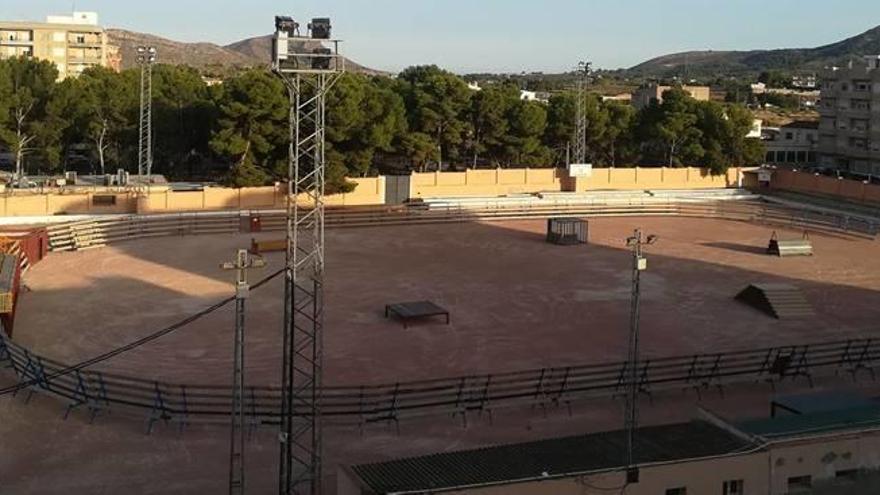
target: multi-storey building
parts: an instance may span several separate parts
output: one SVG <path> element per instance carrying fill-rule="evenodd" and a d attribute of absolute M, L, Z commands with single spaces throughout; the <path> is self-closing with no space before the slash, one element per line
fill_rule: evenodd
<path fill-rule="evenodd" d="M 819 138 L 819 123 L 814 121 L 795 121 L 778 128 L 766 127 L 762 129 L 761 137 L 766 149 L 765 163 L 776 165 L 801 166 L 812 166 L 817 165 L 817 154 Z"/>
<path fill-rule="evenodd" d="M 673 87 L 654 84 L 649 84 L 639 88 L 632 94 L 631 103 L 638 110 L 650 105 L 652 101 L 656 101 L 661 104 L 663 100 L 663 94 L 667 91 L 673 89 Z M 699 101 L 709 101 L 711 92 L 708 86 L 685 86 L 679 87 L 686 92 L 693 98 Z"/>
<path fill-rule="evenodd" d="M 820 165 L 863 175 L 880 175 L 880 56 L 865 57 L 867 63 L 861 66 L 827 69 L 822 76 L 819 135 Z"/>
<path fill-rule="evenodd" d="M 78 75 L 88 68 L 96 66 L 109 67 L 108 56 L 107 37 L 102 27 L 98 26 L 98 17 L 96 13 L 88 12 L 74 12 L 72 16 L 48 16 L 45 22 L 14 22 L 0 21 L 0 59 L 21 56 L 32 57 L 53 62 L 57 67 L 60 79 Z"/>

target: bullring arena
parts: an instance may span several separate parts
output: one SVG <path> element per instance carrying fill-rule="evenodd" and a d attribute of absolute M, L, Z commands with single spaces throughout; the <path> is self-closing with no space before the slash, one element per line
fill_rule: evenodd
<path fill-rule="evenodd" d="M 325 472 L 330 487 L 337 466 L 620 427 L 620 371 L 626 355 L 632 259 L 624 240 L 637 228 L 660 238 L 646 250 L 649 266 L 642 279 L 643 424 L 691 418 L 697 405 L 734 417 L 765 415 L 772 394 L 842 385 L 878 389 L 871 379 L 880 349 L 871 339 L 880 302 L 880 264 L 874 226 L 845 215 L 765 202 L 752 194 L 682 195 L 644 201 L 639 194 L 596 196 L 585 202 L 534 206 L 470 202 L 407 207 L 338 210 L 328 214 L 325 293 L 324 374 Z M 264 232 L 246 232 L 238 213 L 117 218 L 50 227 L 51 253 L 25 273 L 5 370 L 0 371 L 0 388 L 31 380 L 32 386 L 0 404 L 0 473 L 17 473 L 0 481 L 0 493 L 116 493 L 123 487 L 137 493 L 216 493 L 225 489 L 228 440 L 229 382 L 232 374 L 233 307 L 226 305 L 158 339 L 82 371 L 51 380 L 52 370 L 87 360 L 173 325 L 232 295 L 231 275 L 218 267 L 253 241 L 279 239 L 280 215 L 258 212 Z M 278 276 L 252 291 L 247 307 L 246 368 L 252 429 L 248 452 L 249 482 L 257 493 L 274 487 L 277 451 L 277 388 L 279 383 L 282 283 Z M 754 283 L 784 283 L 798 287 L 816 314 L 808 318 L 776 319 L 733 297 Z M 547 216 L 585 217 L 589 222 L 589 244 L 563 247 L 544 242 Z M 428 299 L 450 311 L 450 321 L 429 319 L 408 326 L 384 316 L 385 304 Z M 798 240 L 808 230 L 814 256 L 774 257 L 765 252 L 771 235 Z M 269 253 L 265 270 L 250 273 L 252 284 L 283 267 L 283 253 Z M 791 368 L 779 375 L 770 369 L 779 356 L 791 356 Z"/>

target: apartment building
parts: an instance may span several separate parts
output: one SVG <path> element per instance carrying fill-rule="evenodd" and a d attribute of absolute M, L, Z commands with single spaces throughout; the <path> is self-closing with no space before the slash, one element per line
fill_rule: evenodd
<path fill-rule="evenodd" d="M 634 107 L 639 110 L 650 105 L 653 100 L 662 103 L 664 93 L 674 87 L 670 86 L 666 86 L 654 84 L 650 84 L 639 88 L 632 94 L 631 102 Z M 690 96 L 699 101 L 709 101 L 711 94 L 709 86 L 681 86 L 681 89 L 690 94 Z"/>
<path fill-rule="evenodd" d="M 820 165 L 862 175 L 880 175 L 880 56 L 865 57 L 865 63 L 855 66 L 828 69 L 822 74 L 820 111 L 819 140 Z"/>
<path fill-rule="evenodd" d="M 75 12 L 70 16 L 48 16 L 45 22 L 0 21 L 0 59 L 21 56 L 32 57 L 53 62 L 58 69 L 59 80 L 77 76 L 87 68 L 97 66 L 110 67 L 112 61 L 108 57 L 107 35 L 98 23 L 98 15 L 93 12 Z"/>
<path fill-rule="evenodd" d="M 761 135 L 766 151 L 765 163 L 775 165 L 798 166 L 812 166 L 817 165 L 817 156 L 819 140 L 819 123 L 815 121 L 795 121 L 777 128 L 769 127 L 763 128 Z"/>

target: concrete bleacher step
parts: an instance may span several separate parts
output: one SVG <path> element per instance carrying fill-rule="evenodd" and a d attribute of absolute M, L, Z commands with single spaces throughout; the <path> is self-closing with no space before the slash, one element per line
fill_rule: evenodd
<path fill-rule="evenodd" d="M 794 285 L 781 283 L 758 283 L 750 285 L 736 296 L 737 300 L 741 301 L 765 313 L 778 319 L 790 319 L 807 318 L 815 316 L 814 309 L 800 289 Z"/>

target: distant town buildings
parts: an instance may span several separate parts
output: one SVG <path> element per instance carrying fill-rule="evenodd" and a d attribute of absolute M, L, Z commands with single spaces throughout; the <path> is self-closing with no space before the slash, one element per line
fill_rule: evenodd
<path fill-rule="evenodd" d="M 662 103 L 663 97 L 663 93 L 674 88 L 671 86 L 666 86 L 652 84 L 638 88 L 632 95 L 632 103 L 635 108 L 639 110 L 650 105 L 653 100 Z M 710 88 L 707 86 L 681 86 L 681 89 L 690 94 L 690 96 L 699 101 L 710 101 Z"/>
<path fill-rule="evenodd" d="M 77 76 L 90 67 L 100 66 L 118 69 L 121 64 L 121 58 L 117 48 L 108 46 L 106 33 L 98 23 L 98 14 L 93 12 L 75 12 L 70 16 L 47 16 L 46 22 L 34 22 L 0 21 L 0 59 L 23 56 L 53 62 L 58 69 L 59 79 Z"/>
<path fill-rule="evenodd" d="M 818 162 L 817 158 L 819 139 L 819 123 L 815 121 L 796 121 L 778 128 L 764 127 L 761 134 L 766 150 L 766 163 L 775 165 L 796 166 L 815 166 Z"/>
<path fill-rule="evenodd" d="M 856 174 L 880 176 L 880 56 L 865 57 L 865 63 L 859 66 L 827 69 L 822 75 L 819 134 L 819 159 L 820 165 L 845 171 Z"/>

